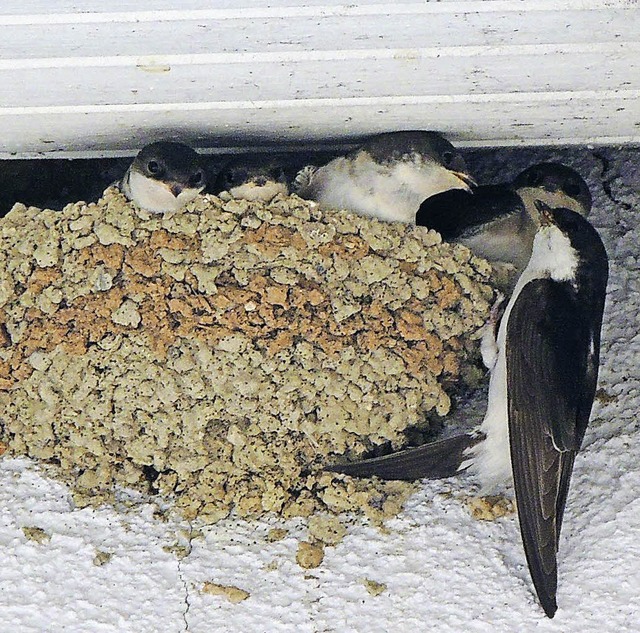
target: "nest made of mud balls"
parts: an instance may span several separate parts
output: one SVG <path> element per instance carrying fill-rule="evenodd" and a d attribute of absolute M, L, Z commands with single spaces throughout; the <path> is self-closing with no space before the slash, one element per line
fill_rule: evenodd
<path fill-rule="evenodd" d="M 325 211 L 295 196 L 278 196 L 269 204 L 200 196 L 182 212 L 154 215 L 135 208 L 113 187 L 96 204 L 74 203 L 59 212 L 16 205 L 0 223 L 0 437 L 7 454 L 33 457 L 70 484 L 78 505 L 111 502 L 119 488 L 130 488 L 161 495 L 184 515 L 214 521 L 234 511 L 245 517 L 274 511 L 286 516 L 308 515 L 317 510 L 355 510 L 384 515 L 395 513 L 411 487 L 404 483 L 359 481 L 321 471 L 322 463 L 364 455 L 381 445 L 398 448 L 406 442 L 405 430 L 449 412 L 449 390 L 476 380 L 477 341 L 471 340 L 486 319 L 492 294 L 489 265 L 462 247 L 441 243 L 440 236 L 421 227 L 386 223 L 337 211 Z"/>

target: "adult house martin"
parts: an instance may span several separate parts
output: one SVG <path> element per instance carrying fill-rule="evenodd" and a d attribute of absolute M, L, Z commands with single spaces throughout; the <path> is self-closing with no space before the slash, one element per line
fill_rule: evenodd
<path fill-rule="evenodd" d="M 477 430 L 387 456 L 328 467 L 333 471 L 361 477 L 378 476 L 384 479 L 440 478 L 468 471 L 478 479 L 485 493 L 490 493 L 512 480 L 525 554 L 536 592 L 547 617 L 553 617 L 557 608 L 557 551 L 562 521 L 574 460 L 585 434 L 594 398 L 599 368 L 600 335 L 608 274 L 608 260 L 601 238 L 589 222 L 576 212 L 561 208 L 552 209 L 538 200 L 540 227 L 535 236 L 531 257 L 500 317 L 495 309 L 482 339 L 483 360 L 491 372 L 487 409 L 482 423 Z"/>

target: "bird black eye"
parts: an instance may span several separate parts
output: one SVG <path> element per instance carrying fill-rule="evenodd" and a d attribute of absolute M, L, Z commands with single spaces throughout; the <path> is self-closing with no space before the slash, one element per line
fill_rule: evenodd
<path fill-rule="evenodd" d="M 571 197 L 575 198 L 579 195 L 581 190 L 579 184 L 574 181 L 568 180 L 563 183 L 562 187 L 562 191 Z"/>
<path fill-rule="evenodd" d="M 531 187 L 537 187 L 541 185 L 543 181 L 543 179 L 540 173 L 536 171 L 532 171 L 527 177 L 527 185 Z"/>
<path fill-rule="evenodd" d="M 454 156 L 453 152 L 447 151 L 445 151 L 442 155 L 442 160 L 443 162 L 446 166 L 450 165 L 453 160 Z"/>
<path fill-rule="evenodd" d="M 191 176 L 189 180 L 189 184 L 195 187 L 196 186 L 200 186 L 203 184 L 204 180 L 204 175 L 202 171 L 198 171 Z"/>
<path fill-rule="evenodd" d="M 150 174 L 156 175 L 160 173 L 162 168 L 160 164 L 156 161 L 152 160 L 147 163 L 147 169 Z"/>

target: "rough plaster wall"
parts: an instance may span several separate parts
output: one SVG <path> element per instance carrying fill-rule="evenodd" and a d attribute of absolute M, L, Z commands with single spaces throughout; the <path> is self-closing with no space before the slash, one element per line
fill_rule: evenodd
<path fill-rule="evenodd" d="M 474 491 L 463 481 L 423 483 L 402 514 L 382 531 L 353 518 L 342 544 L 326 548 L 323 563 L 315 570 L 302 569 L 295 561 L 298 542 L 310 539 L 309 527 L 302 522 L 228 520 L 205 530 L 195 523 L 165 524 L 153 519 L 153 508 L 75 510 L 67 489 L 40 476 L 22 462 L 3 462 L 0 469 L 0 540 L 6 547 L 1 571 L 0 618 L 22 633 L 43 633 L 55 622 L 57 631 L 137 633 L 141 630 L 166 633 L 343 632 L 410 630 L 519 632 L 523 630 L 574 633 L 590 630 L 635 632 L 640 614 L 640 496 L 640 428 L 637 414 L 640 404 L 638 313 L 640 309 L 639 225 L 637 211 L 640 201 L 640 163 L 637 149 L 583 149 L 482 151 L 468 158 L 481 180 L 502 179 L 539 160 L 561 159 L 586 175 L 594 195 L 593 221 L 602 234 L 611 259 L 611 273 L 603 332 L 602 364 L 598 394 L 583 450 L 577 459 L 560 548 L 560 608 L 553 622 L 546 619 L 534 599 L 513 515 L 490 522 L 477 522 L 465 508 L 465 498 Z M 237 588 L 251 594 L 244 601 L 233 602 L 205 583 Z M 36 526 L 49 535 L 49 540 L 39 532 L 22 529 Z"/>

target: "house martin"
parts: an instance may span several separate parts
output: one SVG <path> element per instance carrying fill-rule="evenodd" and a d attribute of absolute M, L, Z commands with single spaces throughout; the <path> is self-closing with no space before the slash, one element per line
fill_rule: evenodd
<path fill-rule="evenodd" d="M 219 174 L 216 183 L 216 192 L 227 191 L 233 198 L 251 201 L 270 202 L 277 194 L 288 195 L 289 191 L 286 161 L 283 157 L 276 155 L 262 155 L 258 156 L 239 156 L 229 161 Z"/>
<path fill-rule="evenodd" d="M 575 458 L 585 434 L 594 398 L 598 374 L 601 330 L 608 272 L 608 259 L 603 243 L 596 230 L 582 215 L 570 209 L 548 207 L 544 202 L 536 201 L 539 228 L 535 235 L 531 256 L 508 301 L 495 306 L 484 333 L 481 347 L 483 360 L 491 372 L 486 413 L 482 423 L 476 430 L 385 456 L 357 462 L 330 466 L 329 470 L 359 477 L 377 476 L 386 479 L 443 478 L 467 471 L 476 477 L 486 494 L 496 491 L 506 483 L 513 483 L 524 550 L 536 593 L 547 616 L 553 617 L 557 608 L 557 553 L 562 520 Z"/>
<path fill-rule="evenodd" d="M 121 179 L 119 187 L 124 195 L 140 207 L 154 213 L 161 213 L 178 210 L 194 199 L 205 188 L 207 180 L 206 173 L 201 156 L 191 148 L 181 143 L 162 141 L 146 145 L 138 154 Z"/>
<path fill-rule="evenodd" d="M 344 210 L 389 221 L 413 223 L 419 206 L 426 198 L 450 189 L 462 189 L 469 191 L 476 183 L 469 174 L 460 152 L 439 133 L 428 131 L 401 131 L 381 134 L 373 137 L 345 156 L 338 157 L 321 167 L 308 166 L 299 172 L 294 181 L 293 191 L 304 198 L 316 201 L 323 207 Z"/>

